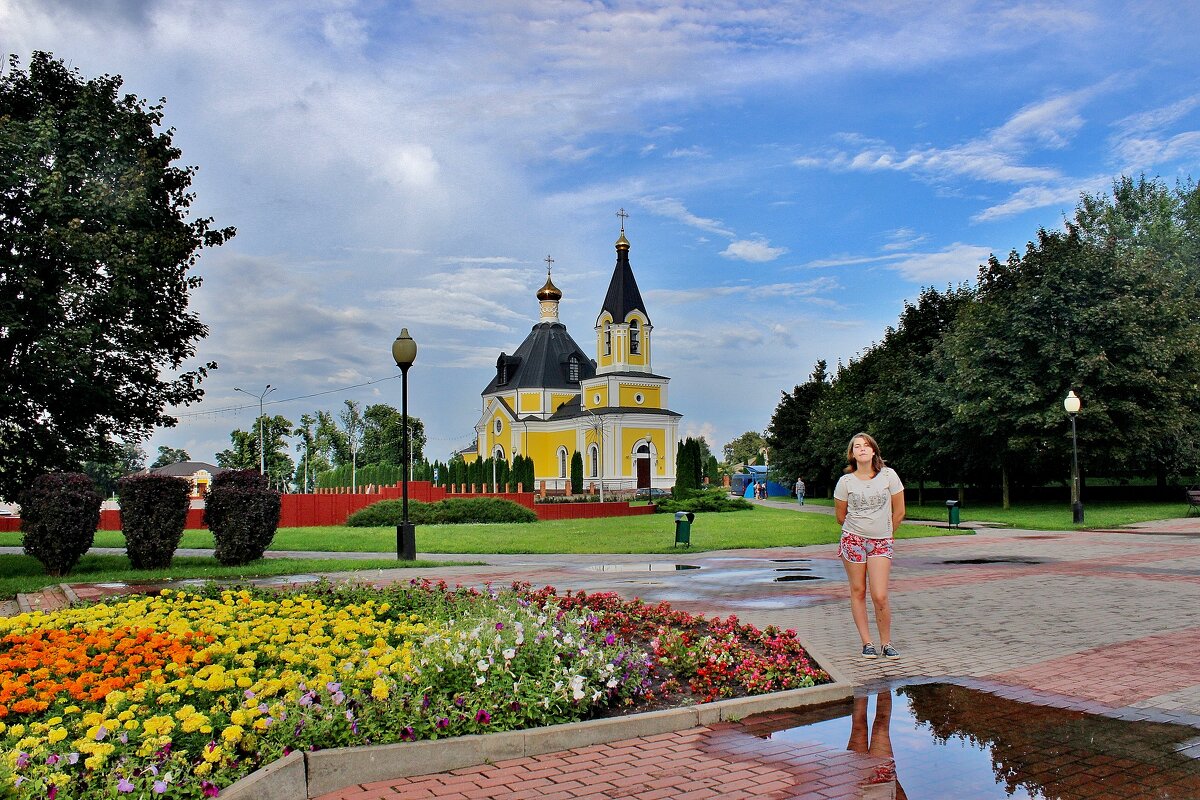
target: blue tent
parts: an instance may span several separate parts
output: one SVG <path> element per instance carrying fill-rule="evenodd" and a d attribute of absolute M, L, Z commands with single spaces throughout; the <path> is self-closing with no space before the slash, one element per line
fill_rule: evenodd
<path fill-rule="evenodd" d="M 746 466 L 747 474 L 734 475 L 731 487 L 736 493 L 740 488 L 742 496 L 748 499 L 754 499 L 754 483 L 766 483 L 768 497 L 788 497 L 792 495 L 791 489 L 767 478 L 768 467 L 759 465 Z"/>

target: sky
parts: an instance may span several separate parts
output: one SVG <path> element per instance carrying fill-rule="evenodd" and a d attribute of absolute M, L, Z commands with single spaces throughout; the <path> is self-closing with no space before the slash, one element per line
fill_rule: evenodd
<path fill-rule="evenodd" d="M 409 376 L 409 410 L 427 425 L 427 457 L 443 459 L 471 443 L 497 355 L 515 350 L 539 318 L 536 297 L 551 255 L 562 320 L 584 351 L 594 356 L 594 326 L 612 270 L 622 208 L 633 268 L 653 326 L 655 373 L 670 377 L 669 408 L 682 414 L 680 435 L 703 435 L 715 451 L 745 431 L 764 431 L 783 392 L 806 380 L 819 358 L 835 368 L 875 342 L 923 288 L 970 282 L 991 252 L 1003 257 L 1070 215 L 1082 193 L 1106 192 L 1121 174 L 1180 180 L 1199 177 L 1200 137 L 1200 4 L 1172 2 L 820 2 L 497 0 L 0 0 L 0 52 L 28 57 L 47 49 L 89 77 L 119 73 L 127 91 L 165 104 L 183 165 L 196 165 L 194 213 L 239 230 L 233 241 L 201 254 L 191 306 L 210 329 L 190 367 L 216 360 L 201 403 L 174 410 L 180 421 L 142 444 L 152 459 L 161 444 L 212 462 L 234 428 L 251 430 L 266 386 L 265 411 L 291 419 L 352 400 L 400 406 L 400 384 L 389 346 L 406 327 L 420 348 Z"/>

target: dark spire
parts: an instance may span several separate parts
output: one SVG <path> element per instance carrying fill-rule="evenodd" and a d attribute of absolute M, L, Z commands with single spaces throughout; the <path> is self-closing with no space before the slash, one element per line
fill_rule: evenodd
<path fill-rule="evenodd" d="M 622 219 L 622 231 L 616 243 L 617 259 L 614 271 L 600 312 L 609 311 L 615 323 L 623 323 L 628 313 L 633 310 L 638 310 L 649 319 L 629 261 L 629 253 L 630 245 L 624 234 L 623 222 L 626 215 L 623 209 L 618 214 Z"/>

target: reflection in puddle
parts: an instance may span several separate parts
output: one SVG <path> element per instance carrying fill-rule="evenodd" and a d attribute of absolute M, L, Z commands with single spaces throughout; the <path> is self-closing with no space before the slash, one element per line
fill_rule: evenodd
<path fill-rule="evenodd" d="M 585 571 L 606 572 L 669 572 L 700 569 L 700 566 L 668 563 L 652 563 L 645 564 L 636 563 L 622 564 L 602 564 L 583 567 Z"/>
<path fill-rule="evenodd" d="M 852 706 L 836 706 L 795 713 L 785 724 L 797 726 L 767 733 L 769 739 L 793 742 L 817 742 L 833 749 L 848 749 L 894 760 L 894 768 L 878 769 L 867 789 L 886 797 L 932 800 L 1087 800 L 1112 797 L 1169 800 L 1200 797 L 1200 761 L 1194 752 L 1200 747 L 1197 729 L 1183 725 L 1119 720 L 1075 711 L 1022 703 L 956 685 L 931 683 L 905 686 L 854 699 Z"/>

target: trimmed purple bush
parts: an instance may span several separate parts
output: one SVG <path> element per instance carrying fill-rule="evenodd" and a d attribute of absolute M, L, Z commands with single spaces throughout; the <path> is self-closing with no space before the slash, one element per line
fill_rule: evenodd
<path fill-rule="evenodd" d="M 152 569 L 169 567 L 183 534 L 190 502 L 190 483 L 186 479 L 164 475 L 143 474 L 121 478 L 117 483 L 117 491 L 120 499 L 122 532 L 126 541 L 126 552 L 133 567 L 137 569 Z"/>
<path fill-rule="evenodd" d="M 279 523 L 281 507 L 281 493 L 270 488 L 266 477 L 253 470 L 226 471 L 214 477 L 206 501 L 204 520 L 215 539 L 215 558 L 224 565 L 242 565 L 261 558 L 272 540 Z"/>
<path fill-rule="evenodd" d="M 49 576 L 65 576 L 92 546 L 100 518 L 100 511 L 103 498 L 90 477 L 81 473 L 53 473 L 39 476 L 25 492 L 20 500 L 22 541 L 24 552 L 42 563 Z"/>

